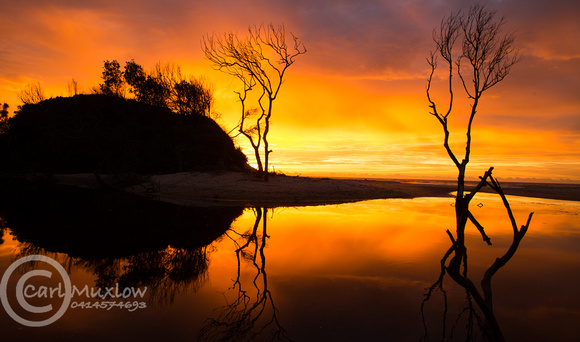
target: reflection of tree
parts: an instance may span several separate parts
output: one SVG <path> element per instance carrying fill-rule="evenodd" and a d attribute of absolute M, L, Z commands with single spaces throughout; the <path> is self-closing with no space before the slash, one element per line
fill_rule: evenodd
<path fill-rule="evenodd" d="M 5 223 L 19 243 L 20 256 L 36 254 L 47 255 L 58 261 L 68 270 L 80 268 L 95 275 L 95 287 L 121 287 L 148 288 L 147 294 L 151 302 L 162 304 L 171 303 L 176 295 L 191 290 L 197 290 L 207 277 L 209 245 L 229 229 L 232 221 L 244 212 L 242 207 L 184 207 L 146 199 L 122 193 L 57 187 L 40 187 L 13 183 L 5 184 L 0 182 L 1 191 L 4 196 L 0 197 L 0 228 Z"/>
<path fill-rule="evenodd" d="M 0 206 L 2 217 L 20 242 L 27 242 L 53 252 L 65 253 L 70 256 L 89 260 L 113 258 L 127 258 L 147 252 L 163 251 L 167 246 L 191 251 L 208 245 L 228 230 L 233 220 L 243 213 L 243 207 L 188 207 L 146 199 L 142 197 L 121 192 L 53 186 L 40 186 L 32 183 L 0 182 Z"/>
<path fill-rule="evenodd" d="M 5 242 L 4 239 L 4 232 L 6 227 L 5 226 L 5 222 L 3 218 L 1 216 L 0 219 L 0 245 L 1 245 Z"/>
<path fill-rule="evenodd" d="M 268 289 L 268 282 L 266 268 L 265 250 L 267 238 L 267 208 L 255 208 L 256 219 L 252 229 L 242 234 L 232 230 L 237 237 L 228 236 L 233 240 L 237 248 L 236 253 L 238 265 L 237 276 L 231 289 L 237 289 L 237 298 L 219 309 L 218 317 L 209 319 L 199 333 L 198 339 L 208 341 L 233 341 L 254 340 L 270 329 L 270 340 L 290 340 L 285 336 L 285 331 L 278 321 L 277 312 L 271 293 Z M 253 288 L 244 290 L 241 269 L 243 259 L 251 262 L 256 269 L 256 274 L 252 281 Z M 259 233 L 260 222 L 262 222 L 262 233 Z"/>
<path fill-rule="evenodd" d="M 160 251 L 145 252 L 126 257 L 90 259 L 76 258 L 56 253 L 52 253 L 42 248 L 29 243 L 22 243 L 17 258 L 35 254 L 47 255 L 61 263 L 69 271 L 75 268 L 81 268 L 95 275 L 95 288 L 106 288 L 115 287 L 117 283 L 120 288 L 147 288 L 147 295 L 150 302 L 164 305 L 171 304 L 176 296 L 189 290 L 196 291 L 207 278 L 208 264 L 207 247 L 193 249 L 177 248 L 169 247 Z"/>
<path fill-rule="evenodd" d="M 85 260 L 84 265 L 89 269 L 94 270 L 97 277 L 97 286 L 107 287 L 114 286 L 117 282 L 120 287 L 147 287 L 151 302 L 162 304 L 171 304 L 176 296 L 189 290 L 196 291 L 205 280 L 208 268 L 208 261 L 207 252 L 205 247 L 191 250 L 183 248 L 166 247 L 168 248 L 158 251 L 142 253 L 118 260 Z"/>
<path fill-rule="evenodd" d="M 468 277 L 467 250 L 463 236 L 457 238 L 448 230 L 446 231 L 452 243 L 440 262 L 440 274 L 437 280 L 427 291 L 421 307 L 422 312 L 426 303 L 435 291 L 441 291 L 443 295 L 445 304 L 444 318 L 443 322 L 444 326 L 443 334 L 445 335 L 445 324 L 447 309 L 447 295 L 443 287 L 444 276 L 447 274 L 459 285 L 465 290 L 467 298 L 467 306 L 458 317 L 456 325 L 463 314 L 467 313 L 468 317 L 467 333 L 469 338 L 474 335 L 475 327 L 480 327 L 485 338 L 490 341 L 504 341 L 503 334 L 495 316 L 493 306 L 492 279 L 496 272 L 506 264 L 514 255 L 530 224 L 533 214 L 529 214 L 526 224 L 518 228 L 513 212 L 500 184 L 491 174 L 493 168 L 490 168 L 481 179 L 477 186 L 468 194 L 463 197 L 466 214 L 465 215 L 479 231 L 483 239 L 488 245 L 492 244 L 483 227 L 467 208 L 469 203 L 477 193 L 485 186 L 492 188 L 500 197 L 509 217 L 513 233 L 513 238 L 509 247 L 503 255 L 499 257 L 486 269 L 480 283 L 481 291 L 472 280 Z M 474 302 L 483 314 L 483 318 L 479 316 L 474 308 Z"/>

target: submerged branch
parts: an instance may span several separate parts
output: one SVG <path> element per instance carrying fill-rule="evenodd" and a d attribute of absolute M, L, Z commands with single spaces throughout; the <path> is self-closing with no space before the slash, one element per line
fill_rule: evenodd
<path fill-rule="evenodd" d="M 491 240 L 487 235 L 484 230 L 484 227 L 478 222 L 470 211 L 468 211 L 468 216 L 469 220 L 473 223 L 481 234 L 483 239 L 488 245 L 492 245 Z"/>

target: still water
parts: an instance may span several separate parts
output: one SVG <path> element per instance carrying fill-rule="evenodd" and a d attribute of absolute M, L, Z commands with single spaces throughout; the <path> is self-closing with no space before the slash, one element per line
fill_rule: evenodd
<path fill-rule="evenodd" d="M 110 341 L 287 340 L 310 341 L 441 341 L 444 334 L 449 340 L 465 341 L 470 321 L 466 295 L 450 278 L 445 278 L 444 287 L 424 303 L 425 290 L 439 277 L 439 262 L 451 244 L 445 229 L 454 230 L 453 198 L 388 199 L 329 206 L 286 208 L 184 208 L 162 204 L 162 209 L 145 204 L 133 205 L 120 200 L 87 199 L 51 206 L 46 198 L 35 196 L 46 205 L 28 205 L 22 214 L 5 203 L 2 209 L 3 242 L 0 246 L 0 272 L 4 273 L 15 260 L 27 255 L 47 255 L 65 268 L 71 283 L 79 290 L 88 289 L 73 298 L 67 310 L 55 322 L 42 327 L 30 327 L 20 323 L 0 308 L 2 341 L 61 341 L 65 340 Z M 576 325 L 580 320 L 580 202 L 509 197 L 518 225 L 524 224 L 530 210 L 535 212 L 530 228 L 514 258 L 493 278 L 495 313 L 507 339 L 513 341 L 572 341 L 580 338 Z M 467 241 L 470 279 L 478 283 L 486 267 L 504 252 L 511 242 L 511 226 L 499 199 L 491 194 L 479 194 L 474 200 L 473 212 L 491 238 L 493 246 L 486 245 L 473 225 L 468 230 Z M 59 279 L 35 276 L 28 278 L 25 300 L 35 306 L 52 305 L 54 310 L 40 315 L 39 320 L 51 316 L 64 300 L 58 297 Z M 108 295 L 123 293 L 123 289 L 147 291 L 143 297 L 131 294 L 123 298 L 87 298 L 86 294 L 97 289 Z M 13 288 L 19 276 L 38 266 L 32 265 L 13 274 L 7 288 Z M 53 289 L 54 299 L 40 292 L 42 285 Z M 30 318 L 34 315 L 19 307 L 18 317 Z M 98 301 L 113 302 L 112 306 L 89 306 Z M 18 302 L 8 293 L 10 306 L 18 308 Z M 98 208 L 85 213 L 86 202 Z M 125 218 L 123 210 L 133 215 Z"/>

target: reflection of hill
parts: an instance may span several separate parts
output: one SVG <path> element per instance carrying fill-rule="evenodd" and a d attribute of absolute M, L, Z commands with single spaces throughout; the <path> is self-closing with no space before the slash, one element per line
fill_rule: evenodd
<path fill-rule="evenodd" d="M 139 253 L 164 250 L 169 246 L 178 249 L 195 249 L 205 246 L 223 234 L 230 226 L 233 220 L 242 214 L 244 208 L 236 207 L 222 208 L 218 207 L 206 208 L 185 207 L 150 200 L 124 193 L 50 186 L 40 187 L 29 184 L 18 184 L 12 182 L 1 184 L 0 210 L 7 226 L 12 230 L 19 240 L 53 252 L 65 253 L 72 257 L 78 257 L 86 259 L 111 258 L 135 255 Z"/>

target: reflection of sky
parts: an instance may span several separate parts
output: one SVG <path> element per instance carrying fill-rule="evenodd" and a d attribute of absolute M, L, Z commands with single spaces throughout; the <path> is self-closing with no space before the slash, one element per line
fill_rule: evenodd
<path fill-rule="evenodd" d="M 12 239 L 12 236 L 6 233 L 3 240 L 4 240 L 2 244 L 0 244 L 0 258 L 8 257 L 17 249 L 18 245 L 18 241 Z"/>
<path fill-rule="evenodd" d="M 453 200 L 449 198 L 371 201 L 345 205 L 283 209 L 269 220 L 268 229 L 270 238 L 266 252 L 270 285 L 281 313 L 302 337 L 332 338 L 348 336 L 397 336 L 404 340 L 414 340 L 419 323 L 417 316 L 424 288 L 430 285 L 438 276 L 438 261 L 450 244 L 444 229 L 453 230 Z M 571 321 L 580 317 L 575 291 L 580 278 L 580 228 L 578 219 L 580 202 L 536 199 L 510 196 L 510 200 L 518 225 L 524 224 L 530 211 L 536 211 L 530 229 L 515 257 L 494 278 L 496 311 L 507 335 L 517 340 L 542 341 L 553 337 L 541 333 L 555 329 L 561 331 L 562 341 L 573 332 Z M 495 244 L 489 248 L 474 227 L 467 228 L 470 270 L 474 282 L 478 282 L 485 266 L 503 253 L 511 241 L 511 225 L 498 197 L 490 194 L 478 194 L 474 200 L 473 212 Z M 462 303 L 464 296 L 448 281 L 448 287 L 452 290 L 451 302 Z M 235 226 L 250 227 L 254 216 L 248 211 Z M 438 304 L 432 304 L 431 308 L 435 313 Z M 525 329 L 530 335 L 522 338 Z"/>
<path fill-rule="evenodd" d="M 332 340 L 339 341 L 392 339 L 399 341 L 418 340 L 423 330 L 420 313 L 424 290 L 438 277 L 440 259 L 450 243 L 444 229 L 453 229 L 453 198 L 423 198 L 379 200 L 332 206 L 269 209 L 267 231 L 269 237 L 265 251 L 268 282 L 280 323 L 287 331 L 289 337 L 299 341 Z M 519 225 L 524 223 L 530 210 L 535 212 L 529 231 L 513 259 L 494 277 L 494 308 L 509 340 L 542 341 L 574 341 L 575 325 L 580 317 L 577 285 L 580 281 L 580 202 L 537 199 L 511 196 L 510 201 Z M 210 255 L 209 279 L 198 292 L 179 296 L 172 306 L 152 308 L 131 314 L 78 311 L 78 316 L 69 313 L 50 331 L 74 331 L 77 335 L 90 332 L 104 338 L 113 330 L 121 337 L 138 337 L 190 338 L 197 333 L 206 318 L 216 314 L 216 309 L 235 298 L 236 290 L 231 288 L 237 273 L 235 247 L 231 240 L 225 237 L 212 245 L 216 248 Z M 499 198 L 490 194 L 478 194 L 473 201 L 473 212 L 485 229 L 495 245 L 488 247 L 473 226 L 468 227 L 467 237 L 470 272 L 474 281 L 479 282 L 483 268 L 501 254 L 511 241 L 511 228 Z M 437 294 L 427 305 L 427 322 L 432 336 L 438 336 L 442 310 L 441 294 Z M 450 308 L 448 322 L 453 322 L 464 303 L 464 294 L 448 279 L 445 286 L 449 291 Z M 243 286 L 251 295 L 256 294 L 252 282 L 257 270 L 249 261 L 243 261 L 241 277 Z M 233 229 L 241 233 L 252 228 L 254 223 L 254 211 L 248 210 L 233 223 Z M 100 328 L 93 326 L 89 322 L 98 322 Z"/>

